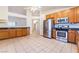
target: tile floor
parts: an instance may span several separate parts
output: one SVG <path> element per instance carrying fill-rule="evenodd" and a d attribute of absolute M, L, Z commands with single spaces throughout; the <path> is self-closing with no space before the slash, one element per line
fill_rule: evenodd
<path fill-rule="evenodd" d="M 69 43 L 65 43 L 58 41 L 54 39 L 51 39 L 45 38 L 36 34 L 32 34 L 34 35 L 26 36 L 17 38 L 2 40 L 0 40 L 0 53 L 76 53 L 77 52 L 77 48 L 76 45 Z"/>

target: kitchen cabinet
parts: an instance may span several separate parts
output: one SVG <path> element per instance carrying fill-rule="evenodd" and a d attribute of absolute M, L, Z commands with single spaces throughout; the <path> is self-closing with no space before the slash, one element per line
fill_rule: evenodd
<path fill-rule="evenodd" d="M 79 52 L 79 31 L 77 32 L 76 33 L 76 40 L 78 52 Z"/>
<path fill-rule="evenodd" d="M 56 17 L 58 18 L 62 18 L 62 12 L 60 11 L 58 12 L 56 12 Z"/>
<path fill-rule="evenodd" d="M 24 35 L 22 34 L 23 32 L 21 28 L 17 28 L 16 31 L 16 36 L 18 37 Z"/>
<path fill-rule="evenodd" d="M 9 36 L 8 29 L 0 29 L 0 39 L 4 39 L 9 38 Z"/>
<path fill-rule="evenodd" d="M 52 14 L 54 15 L 53 18 L 53 24 L 56 24 L 57 20 L 56 17 L 57 19 L 56 14 L 57 13 Z"/>
<path fill-rule="evenodd" d="M 53 38 L 56 39 L 56 29 L 53 29 Z"/>
<path fill-rule="evenodd" d="M 26 28 L 0 28 L 0 39 L 12 38 L 16 37 L 20 37 L 30 35 L 30 28 L 28 27 Z"/>
<path fill-rule="evenodd" d="M 76 6 L 76 11 L 77 23 L 79 23 L 79 5 L 77 8 Z"/>
<path fill-rule="evenodd" d="M 69 10 L 68 16 L 69 18 L 69 23 L 76 23 L 76 8 L 72 8 L 70 9 Z"/>
<path fill-rule="evenodd" d="M 68 42 L 75 43 L 76 43 L 76 30 L 69 30 L 68 33 Z"/>
<path fill-rule="evenodd" d="M 30 35 L 30 28 L 28 26 L 27 31 L 27 35 Z"/>
<path fill-rule="evenodd" d="M 22 31 L 22 35 L 25 36 L 27 35 L 29 31 L 27 33 L 27 29 L 25 28 L 23 28 Z M 30 29 L 29 28 L 29 30 L 30 30 Z"/>
<path fill-rule="evenodd" d="M 67 10 L 63 10 L 62 13 L 62 17 L 68 17 L 69 15 L 70 10 L 69 9 Z"/>
<path fill-rule="evenodd" d="M 54 13 L 52 14 L 50 14 L 50 18 L 52 18 L 53 19 L 55 15 Z"/>
<path fill-rule="evenodd" d="M 65 10 L 59 12 L 61 13 L 56 13 L 60 15 L 57 15 L 57 19 L 58 18 L 68 17 L 69 23 L 76 23 L 76 8 L 72 8 Z"/>
<path fill-rule="evenodd" d="M 51 16 L 50 14 L 49 14 L 47 15 L 46 16 L 46 20 L 52 17 Z"/>
<path fill-rule="evenodd" d="M 75 6 L 74 8 L 72 8 L 64 10 L 58 12 L 51 14 L 50 13 L 47 18 L 51 18 L 51 16 L 52 14 L 53 19 L 54 18 L 56 19 L 55 22 L 56 23 L 57 23 L 57 18 L 69 17 L 68 18 L 69 23 L 74 23 L 79 22 L 79 20 L 77 20 L 76 21 L 76 12 L 77 14 L 77 19 L 79 18 L 79 7 L 76 8 Z M 53 17 L 54 14 L 56 15 Z"/>
<path fill-rule="evenodd" d="M 10 39 L 11 38 L 17 37 L 16 36 L 16 29 L 14 28 L 10 28 L 12 29 L 8 29 Z"/>

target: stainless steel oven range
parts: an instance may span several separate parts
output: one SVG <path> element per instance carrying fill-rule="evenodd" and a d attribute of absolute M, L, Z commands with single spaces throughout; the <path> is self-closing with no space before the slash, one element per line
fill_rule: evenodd
<path fill-rule="evenodd" d="M 68 36 L 68 31 L 66 30 L 57 30 L 56 33 L 56 39 L 60 41 L 67 42 L 68 40 L 67 41 L 68 37 L 67 34 Z"/>

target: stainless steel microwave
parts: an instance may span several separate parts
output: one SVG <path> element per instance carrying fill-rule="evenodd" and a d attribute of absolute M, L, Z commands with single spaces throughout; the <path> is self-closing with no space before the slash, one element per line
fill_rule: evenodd
<path fill-rule="evenodd" d="M 68 17 L 63 17 L 65 18 L 57 18 L 57 23 L 61 23 L 59 24 L 64 23 L 68 23 Z"/>

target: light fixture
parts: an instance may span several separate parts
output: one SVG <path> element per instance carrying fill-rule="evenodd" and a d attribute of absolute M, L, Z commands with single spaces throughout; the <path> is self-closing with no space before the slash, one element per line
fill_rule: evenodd
<path fill-rule="evenodd" d="M 34 24 L 38 22 L 38 20 L 34 20 L 33 22 Z"/>
<path fill-rule="evenodd" d="M 33 12 L 37 11 L 35 10 L 40 10 L 42 8 L 39 6 L 31 6 L 27 8 L 29 10 Z"/>
<path fill-rule="evenodd" d="M 42 7 L 37 6 L 33 6 L 32 8 L 31 6 L 31 11 L 41 10 L 39 9 Z"/>

